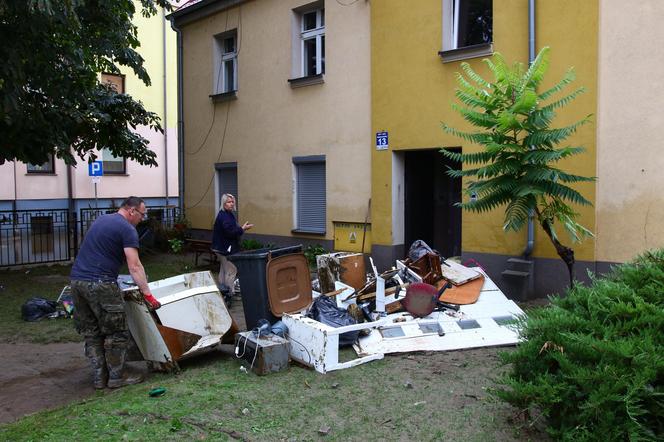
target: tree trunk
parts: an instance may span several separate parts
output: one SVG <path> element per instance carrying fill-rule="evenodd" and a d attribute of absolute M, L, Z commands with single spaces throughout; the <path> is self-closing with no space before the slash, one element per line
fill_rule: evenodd
<path fill-rule="evenodd" d="M 556 239 L 554 238 L 549 225 L 546 221 L 540 221 L 541 226 L 549 237 L 556 250 L 558 255 L 565 263 L 568 269 L 570 282 L 570 289 L 573 285 L 574 279 L 574 265 L 575 263 L 574 250 L 562 244 Z"/>

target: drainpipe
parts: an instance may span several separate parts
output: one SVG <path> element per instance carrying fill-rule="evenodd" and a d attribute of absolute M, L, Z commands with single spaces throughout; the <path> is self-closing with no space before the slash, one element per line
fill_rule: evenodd
<path fill-rule="evenodd" d="M 169 181 L 168 158 L 168 104 L 167 97 L 168 99 L 167 82 L 167 57 L 166 34 L 166 23 L 165 8 L 162 6 L 162 44 L 163 66 L 163 97 L 164 107 L 163 111 L 164 119 L 164 153 L 165 187 L 165 205 L 169 206 Z"/>
<path fill-rule="evenodd" d="M 68 202 L 68 220 L 70 232 L 69 231 L 70 236 L 69 237 L 73 242 L 72 246 L 73 250 L 73 257 L 77 256 L 78 250 L 78 242 L 77 227 L 75 210 L 73 196 L 72 169 L 72 165 L 67 165 L 67 180 Z M 71 247 L 70 252 L 71 254 Z"/>
<path fill-rule="evenodd" d="M 12 218 L 13 216 L 12 225 L 12 239 L 14 247 L 14 261 L 17 261 L 17 257 L 19 257 L 19 245 L 16 240 L 17 233 L 16 228 L 18 222 L 17 203 L 17 170 L 16 165 L 17 161 L 15 159 L 13 162 L 14 195 L 14 198 L 12 204 Z"/>
<path fill-rule="evenodd" d="M 529 0 L 528 5 L 528 36 L 529 58 L 529 65 L 532 64 L 535 58 L 535 0 Z M 527 244 L 523 253 L 526 259 L 532 254 L 534 247 L 534 210 L 530 210 L 527 227 Z"/>
<path fill-rule="evenodd" d="M 176 32 L 177 38 L 177 117 L 178 121 L 177 125 L 178 137 L 178 204 L 181 214 L 184 215 L 184 192 L 185 188 L 184 179 L 184 133 L 183 110 L 183 46 L 181 30 L 176 27 L 173 19 L 171 19 L 171 28 Z"/>

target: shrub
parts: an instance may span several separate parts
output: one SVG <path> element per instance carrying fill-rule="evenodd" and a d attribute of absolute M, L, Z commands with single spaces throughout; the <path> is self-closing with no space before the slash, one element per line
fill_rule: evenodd
<path fill-rule="evenodd" d="M 170 249 L 173 253 L 178 254 L 182 252 L 184 247 L 184 241 L 178 238 L 168 239 L 168 241 Z"/>
<path fill-rule="evenodd" d="M 244 239 L 246 240 L 242 240 L 240 246 L 242 250 L 251 250 L 260 249 L 265 247 L 265 245 L 258 241 L 254 239 Z"/>
<path fill-rule="evenodd" d="M 309 245 L 305 247 L 303 252 L 308 262 L 309 268 L 316 268 L 317 264 L 316 263 L 316 256 L 327 253 L 327 251 L 320 243 L 315 245 Z"/>
<path fill-rule="evenodd" d="M 590 287 L 575 285 L 564 298 L 552 297 L 550 307 L 532 311 L 521 321 L 523 342 L 514 352 L 503 352 L 501 357 L 504 364 L 512 364 L 510 371 L 499 380 L 500 387 L 492 391 L 494 395 L 520 409 L 527 415 L 535 411 L 546 416 L 547 430 L 553 437 L 565 440 L 661 440 L 664 435 L 664 297 L 664 250 L 644 254 L 631 263 L 616 267 L 607 278 L 594 279 Z"/>

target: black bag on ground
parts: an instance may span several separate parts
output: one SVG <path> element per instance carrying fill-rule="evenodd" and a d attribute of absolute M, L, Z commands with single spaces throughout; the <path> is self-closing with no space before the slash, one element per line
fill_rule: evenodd
<path fill-rule="evenodd" d="M 317 321 L 329 326 L 336 328 L 344 326 L 357 324 L 356 320 L 345 310 L 338 308 L 333 298 L 322 295 L 317 298 L 310 309 L 308 316 Z M 339 337 L 339 346 L 345 346 L 352 345 L 358 338 L 360 330 L 342 333 Z"/>
<path fill-rule="evenodd" d="M 38 321 L 56 312 L 58 304 L 56 301 L 50 301 L 46 299 L 34 297 L 28 300 L 22 305 L 21 310 L 22 319 L 31 322 Z"/>

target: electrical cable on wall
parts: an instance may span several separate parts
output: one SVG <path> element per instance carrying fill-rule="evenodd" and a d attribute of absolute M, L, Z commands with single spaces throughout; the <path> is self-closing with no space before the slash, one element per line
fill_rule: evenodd
<path fill-rule="evenodd" d="M 356 3 L 359 0 L 354 0 L 349 3 L 344 3 L 339 0 L 336 0 L 337 3 L 342 6 L 350 6 Z"/>
<path fill-rule="evenodd" d="M 198 153 L 205 145 L 212 130 L 216 119 L 216 110 L 217 106 L 213 102 L 213 117 L 210 125 L 205 137 L 198 147 L 192 152 L 184 152 L 188 155 L 194 155 Z M 219 87 L 220 78 L 221 74 L 223 61 L 220 60 L 217 72 L 217 77 L 215 81 L 215 91 L 217 91 Z M 227 11 L 226 15 L 226 19 L 224 29 L 226 30 L 223 32 L 227 32 L 228 28 L 228 20 L 229 14 Z"/>
<path fill-rule="evenodd" d="M 226 116 L 218 155 L 216 163 L 220 162 L 224 146 L 230 111 L 230 102 L 226 102 Z M 213 170 L 213 173 L 205 191 L 199 200 L 194 204 L 190 206 L 186 206 L 185 210 L 197 207 L 206 197 L 212 187 L 215 177 L 215 173 Z M 241 31 L 242 31 L 241 24 L 241 5 L 238 9 L 238 19 L 237 32 L 238 38 L 236 54 L 236 60 L 240 53 Z M 213 119 L 209 130 L 203 142 L 196 151 L 190 154 L 192 155 L 200 151 L 206 142 L 214 126 L 216 115 L 216 105 L 213 106 Z M 221 71 L 221 65 L 222 61 L 220 59 L 220 65 L 218 70 L 217 83 L 216 87 L 218 87 L 218 82 Z M 229 13 L 227 12 L 226 16 L 225 33 L 228 29 L 228 21 Z"/>

